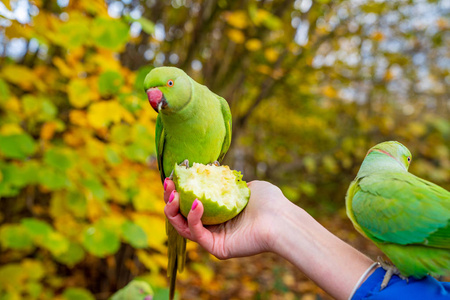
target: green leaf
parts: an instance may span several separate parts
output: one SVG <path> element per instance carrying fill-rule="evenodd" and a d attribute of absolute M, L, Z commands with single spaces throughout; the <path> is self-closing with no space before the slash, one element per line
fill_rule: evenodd
<path fill-rule="evenodd" d="M 98 221 L 93 225 L 87 228 L 84 233 L 82 243 L 86 250 L 90 253 L 96 256 L 101 257 L 113 254 L 119 249 L 120 245 L 120 241 L 118 233 L 114 230 L 110 228 L 102 221 Z"/>
<path fill-rule="evenodd" d="M 57 256 L 62 254 L 68 251 L 70 245 L 68 239 L 58 232 L 54 231 L 53 231 L 47 235 L 44 239 L 41 245 L 44 248 L 48 249 L 53 255 Z"/>
<path fill-rule="evenodd" d="M 56 170 L 52 168 L 46 167 L 48 168 L 43 168 L 39 170 L 39 183 L 45 187 L 50 190 L 57 190 L 61 189 L 65 187 L 69 187 L 70 183 L 65 173 L 61 172 L 63 171 Z"/>
<path fill-rule="evenodd" d="M 96 18 L 93 23 L 92 30 L 92 37 L 93 35 L 95 45 L 104 48 L 111 50 L 117 50 L 123 46 L 124 46 L 128 39 L 128 26 L 120 20 L 101 18 Z"/>
<path fill-rule="evenodd" d="M 54 103 L 47 99 L 43 99 L 41 103 L 41 115 L 39 119 L 43 121 L 50 120 L 54 119 L 58 111 L 56 105 L 55 107 Z"/>
<path fill-rule="evenodd" d="M 22 185 L 18 184 L 17 180 L 20 179 L 20 168 L 14 164 L 8 164 L 0 162 L 0 195 L 9 197 L 17 195 L 20 191 Z"/>
<path fill-rule="evenodd" d="M 151 21 L 143 17 L 135 21 L 139 22 L 142 27 L 142 30 L 148 34 L 152 35 L 155 31 L 155 24 Z"/>
<path fill-rule="evenodd" d="M 90 25 L 89 18 L 80 14 L 71 14 L 69 21 L 63 24 L 59 27 L 58 38 L 56 41 L 58 44 L 69 49 L 78 47 L 85 44 L 89 41 L 90 31 Z"/>
<path fill-rule="evenodd" d="M 107 198 L 108 195 L 106 190 L 105 190 L 103 186 L 97 179 L 92 178 L 90 179 L 86 179 L 82 180 L 82 182 L 83 186 L 87 188 L 92 194 L 96 199 L 103 201 Z"/>
<path fill-rule="evenodd" d="M 42 238 L 48 235 L 52 232 L 53 232 L 53 228 L 47 223 L 43 221 L 33 218 L 25 218 L 20 221 L 23 226 L 33 238 L 38 237 Z"/>
<path fill-rule="evenodd" d="M 56 260 L 71 267 L 83 260 L 85 256 L 85 252 L 81 246 L 77 243 L 70 242 L 68 249 L 64 252 L 60 253 L 60 254 L 55 256 Z"/>
<path fill-rule="evenodd" d="M 65 171 L 66 170 L 72 166 L 72 160 L 70 156 L 69 155 L 67 150 L 54 148 L 49 148 L 44 154 L 44 162 L 48 165 L 56 169 L 61 171 Z"/>
<path fill-rule="evenodd" d="M 24 288 L 28 293 L 30 295 L 31 299 L 37 299 L 38 297 L 41 293 L 43 288 L 42 284 L 38 283 L 39 282 L 30 281 L 25 284 Z"/>
<path fill-rule="evenodd" d="M 117 151 L 113 148 L 109 146 L 110 147 L 106 147 L 105 156 L 106 160 L 110 163 L 114 165 L 121 163 L 122 160 L 121 160 L 120 156 Z"/>
<path fill-rule="evenodd" d="M 135 88 L 138 92 L 142 92 L 144 98 L 146 96 L 144 92 L 144 84 L 143 86 L 144 80 L 147 75 L 153 68 L 152 66 L 147 66 L 149 65 L 139 68 L 139 69 L 137 72 L 134 86 Z"/>
<path fill-rule="evenodd" d="M 26 229 L 22 226 L 17 224 L 8 224 L 0 227 L 0 242 L 4 248 L 7 248 L 19 250 L 27 250 L 33 248 L 33 243 L 30 235 Z"/>
<path fill-rule="evenodd" d="M 119 144 L 123 144 L 130 140 L 131 131 L 131 127 L 129 125 L 123 124 L 114 124 L 111 130 L 111 141 L 116 143 Z"/>
<path fill-rule="evenodd" d="M 49 250 L 54 255 L 58 255 L 68 250 L 69 245 L 69 241 L 63 235 L 58 232 L 54 231 L 50 225 L 43 221 L 33 218 L 24 218 L 21 222 L 24 227 L 28 232 L 29 234 L 38 245 L 44 248 Z"/>
<path fill-rule="evenodd" d="M 4 155 L 5 157 L 19 159 L 24 159 L 31 155 L 35 152 L 36 148 L 36 144 L 32 137 L 25 133 L 18 134 L 3 136 L 5 135 L 0 135 L 0 153 Z"/>
<path fill-rule="evenodd" d="M 10 97 L 10 92 L 8 84 L 2 79 L 0 79 L 0 103 L 1 103 L 9 99 Z"/>
<path fill-rule="evenodd" d="M 87 202 L 86 198 L 82 194 L 77 191 L 70 191 L 67 195 L 66 202 L 68 209 L 77 217 L 84 217 L 86 216 L 87 206 Z"/>
<path fill-rule="evenodd" d="M 130 221 L 128 221 L 123 223 L 121 227 L 124 240 L 129 243 L 129 244 L 135 248 L 144 248 L 148 246 L 147 240 L 147 236 L 143 229 L 138 225 Z"/>
<path fill-rule="evenodd" d="M 129 145 L 124 148 L 124 152 L 125 156 L 131 160 L 141 162 L 145 162 L 150 153 L 149 151 L 137 143 L 134 143 Z"/>
<path fill-rule="evenodd" d="M 150 35 L 154 33 L 155 29 L 155 24 L 151 21 L 147 19 L 144 17 L 138 18 L 140 19 L 135 19 L 129 15 L 124 15 L 124 19 L 128 22 L 130 23 L 134 22 L 138 22 L 141 26 L 143 31 Z"/>
<path fill-rule="evenodd" d="M 122 75 L 120 73 L 113 71 L 107 71 L 103 73 L 99 77 L 98 81 L 99 93 L 103 96 L 112 95 L 117 94 L 124 83 L 124 79 Z"/>
<path fill-rule="evenodd" d="M 28 276 L 23 270 L 22 266 L 17 263 L 11 263 L 0 267 L 0 287 L 2 287 L 2 293 L 9 285 L 9 288 L 16 287 L 20 291 L 21 287 L 25 282 Z M 15 299 L 20 299 L 19 297 Z"/>
<path fill-rule="evenodd" d="M 83 288 L 69 288 L 65 289 L 62 295 L 64 300 L 95 300 L 94 296 L 87 290 Z"/>
<path fill-rule="evenodd" d="M 50 100 L 43 98 L 36 97 L 28 94 L 23 96 L 21 100 L 25 114 L 28 116 L 33 116 L 37 120 L 42 121 L 53 120 L 55 117 L 58 111 L 56 107 Z"/>

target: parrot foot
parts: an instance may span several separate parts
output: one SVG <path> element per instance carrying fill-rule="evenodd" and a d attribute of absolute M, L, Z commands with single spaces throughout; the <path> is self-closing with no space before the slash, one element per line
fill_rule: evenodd
<path fill-rule="evenodd" d="M 182 166 L 186 166 L 184 167 L 189 168 L 189 160 L 185 159 L 187 160 L 185 160 L 179 165 Z"/>
<path fill-rule="evenodd" d="M 378 260 L 381 266 L 386 272 L 386 273 L 381 284 L 380 290 L 383 290 L 388 284 L 393 275 L 396 275 L 402 279 L 407 281 L 408 283 L 408 278 L 400 273 L 400 272 L 397 267 L 386 261 L 380 257 L 378 257 Z"/>
<path fill-rule="evenodd" d="M 207 164 L 210 166 L 214 165 L 218 167 L 220 167 L 221 166 L 219 162 L 217 160 L 212 163 Z"/>

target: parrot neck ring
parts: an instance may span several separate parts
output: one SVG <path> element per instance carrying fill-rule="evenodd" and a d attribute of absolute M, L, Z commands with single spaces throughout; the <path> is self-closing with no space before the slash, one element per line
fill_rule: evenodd
<path fill-rule="evenodd" d="M 400 164 L 405 171 L 407 171 L 407 168 L 396 158 L 391 154 L 388 152 L 384 150 L 380 149 L 372 149 L 366 154 L 366 158 L 370 153 L 375 152 L 377 152 L 382 153 L 389 156 L 389 157 L 393 158 L 396 162 Z"/>
<path fill-rule="evenodd" d="M 159 113 L 161 109 L 163 109 L 168 106 L 167 100 L 165 98 L 163 93 L 157 88 L 150 88 L 146 91 L 148 98 L 148 99 L 153 109 L 158 113 Z"/>

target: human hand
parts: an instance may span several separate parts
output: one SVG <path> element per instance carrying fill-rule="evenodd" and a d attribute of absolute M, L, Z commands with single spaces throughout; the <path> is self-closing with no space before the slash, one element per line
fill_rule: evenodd
<path fill-rule="evenodd" d="M 189 212 L 187 219 L 182 216 L 179 210 L 179 195 L 175 190 L 175 184 L 169 179 L 165 179 L 165 186 L 164 199 L 166 203 L 165 213 L 169 221 L 179 233 L 182 236 L 198 243 L 209 252 L 220 259 L 225 259 L 236 257 L 248 256 L 267 251 L 272 251 L 274 238 L 273 230 L 276 224 L 278 212 L 287 202 L 290 203 L 284 196 L 279 188 L 267 182 L 261 181 L 253 181 L 247 184 L 251 191 L 249 202 L 244 210 L 236 217 L 222 224 L 216 225 L 203 226 L 201 219 L 204 209 L 201 202 L 197 200 L 197 206 Z"/>

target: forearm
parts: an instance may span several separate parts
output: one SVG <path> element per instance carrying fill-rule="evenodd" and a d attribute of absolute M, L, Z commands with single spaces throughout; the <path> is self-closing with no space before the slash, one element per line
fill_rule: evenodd
<path fill-rule="evenodd" d="M 283 215 L 277 217 L 277 222 L 274 228 L 272 236 L 273 241 L 271 250 L 285 258 L 301 270 L 319 286 L 336 299 L 348 299 L 353 288 L 363 273 L 369 268 L 373 261 L 332 234 L 302 209 L 289 202 L 286 208 L 281 211 Z"/>

